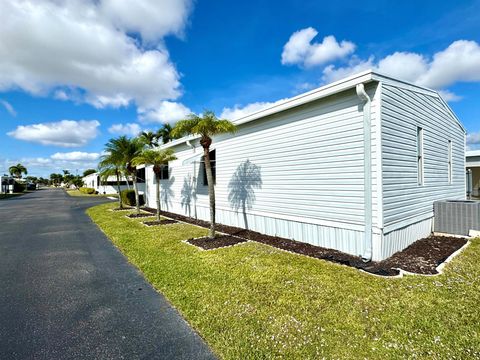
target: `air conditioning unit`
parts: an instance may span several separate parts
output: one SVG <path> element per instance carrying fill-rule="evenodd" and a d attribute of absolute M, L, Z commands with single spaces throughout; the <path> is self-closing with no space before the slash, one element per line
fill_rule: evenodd
<path fill-rule="evenodd" d="M 438 201 L 434 202 L 434 232 L 468 236 L 471 230 L 476 231 L 480 231 L 480 201 L 464 200 L 447 200 L 443 201 Z"/>

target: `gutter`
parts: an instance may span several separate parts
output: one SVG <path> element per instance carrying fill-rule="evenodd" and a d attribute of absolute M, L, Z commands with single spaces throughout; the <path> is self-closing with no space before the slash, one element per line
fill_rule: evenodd
<path fill-rule="evenodd" d="M 362 258 L 366 261 L 371 261 L 372 257 L 373 249 L 372 222 L 372 156 L 371 141 L 372 143 L 371 134 L 371 100 L 365 90 L 363 83 L 356 85 L 356 92 L 363 105 L 363 116 L 364 138 L 364 206 L 365 240 L 366 248 Z"/>

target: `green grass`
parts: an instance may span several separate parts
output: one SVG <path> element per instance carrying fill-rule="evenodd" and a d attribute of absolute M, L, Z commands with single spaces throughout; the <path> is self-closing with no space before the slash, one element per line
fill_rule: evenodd
<path fill-rule="evenodd" d="M 26 194 L 28 192 L 24 192 L 20 193 L 11 193 L 13 194 L 7 193 L 8 194 L 2 193 L 0 195 L 0 200 L 13 198 L 16 197 Z"/>
<path fill-rule="evenodd" d="M 112 241 L 158 290 L 164 294 L 222 359 L 316 359 L 324 357 L 328 359 L 402 359 L 406 358 L 447 359 L 480 358 L 480 240 L 476 240 L 447 266 L 443 275 L 434 277 L 407 276 L 401 279 L 385 279 L 366 274 L 351 268 L 284 252 L 265 245 L 252 242 L 232 247 L 203 252 L 181 241 L 188 238 L 203 236 L 208 231 L 189 225 L 180 224 L 149 228 L 139 224 L 146 219 L 126 219 L 125 213 L 106 211 L 115 204 L 105 204 L 89 209 L 88 213 Z"/>
<path fill-rule="evenodd" d="M 68 189 L 66 191 L 70 196 L 79 197 L 118 197 L 118 195 L 116 194 L 86 194 L 81 192 L 77 189 L 72 189 L 74 190 Z"/>

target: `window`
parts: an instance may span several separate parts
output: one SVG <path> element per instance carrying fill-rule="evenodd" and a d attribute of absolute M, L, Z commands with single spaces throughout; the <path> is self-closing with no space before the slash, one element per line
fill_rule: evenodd
<path fill-rule="evenodd" d="M 137 169 L 136 173 L 137 179 L 137 183 L 144 183 L 145 181 L 145 168 L 140 168 L 142 169 Z"/>
<path fill-rule="evenodd" d="M 163 180 L 168 180 L 169 178 L 169 170 L 168 165 L 163 165 L 161 168 L 160 179 Z"/>
<path fill-rule="evenodd" d="M 209 154 L 212 171 L 212 173 L 214 184 L 216 183 L 216 150 L 212 150 Z M 206 172 L 204 158 L 203 156 L 201 162 L 202 166 L 201 167 L 203 175 L 203 185 L 206 186 L 208 185 L 207 177 Z"/>
<path fill-rule="evenodd" d="M 418 185 L 423 185 L 424 181 L 424 165 L 423 144 L 423 130 L 421 127 L 417 127 L 417 175 Z"/>
<path fill-rule="evenodd" d="M 450 140 L 448 140 L 448 183 L 451 184 L 452 184 L 452 141 Z"/>

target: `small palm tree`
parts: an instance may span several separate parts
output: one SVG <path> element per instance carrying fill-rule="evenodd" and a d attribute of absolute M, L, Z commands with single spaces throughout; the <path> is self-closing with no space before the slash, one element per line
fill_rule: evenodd
<path fill-rule="evenodd" d="M 163 144 L 165 144 L 176 138 L 181 137 L 178 135 L 174 136 L 172 127 L 170 124 L 166 123 L 157 131 L 156 136 L 159 141 L 161 139 Z"/>
<path fill-rule="evenodd" d="M 16 165 L 10 166 L 9 169 L 10 174 L 15 177 L 19 179 L 22 177 L 22 174 L 28 175 L 27 169 L 26 167 L 19 163 Z"/>
<path fill-rule="evenodd" d="M 120 169 L 125 171 L 126 177 L 130 176 L 132 177 L 135 194 L 136 204 L 136 209 L 138 214 L 140 213 L 139 196 L 138 190 L 136 168 L 132 163 L 133 159 L 141 153 L 144 147 L 143 142 L 138 138 L 129 138 L 125 136 L 120 136 L 120 137 L 112 139 L 106 144 L 105 149 L 108 155 L 111 153 L 116 162 L 117 158 Z"/>
<path fill-rule="evenodd" d="M 139 135 L 139 139 L 147 146 L 151 148 L 158 146 L 157 134 L 152 132 L 153 131 L 144 131 Z"/>
<path fill-rule="evenodd" d="M 207 178 L 210 208 L 210 217 L 211 223 L 208 237 L 213 239 L 215 236 L 215 196 L 214 183 L 210 159 L 210 146 L 212 143 L 212 136 L 228 133 L 235 133 L 237 129 L 236 125 L 225 119 L 218 119 L 212 111 L 206 111 L 200 116 L 191 113 L 185 120 L 179 120 L 172 131 L 172 135 L 176 136 L 193 135 L 200 135 L 200 143 L 204 150 L 204 161 Z"/>
<path fill-rule="evenodd" d="M 123 210 L 123 203 L 121 193 L 120 179 L 122 162 L 123 160 L 120 153 L 113 152 L 108 152 L 101 157 L 99 165 L 100 176 L 101 180 L 107 181 L 109 176 L 116 176 L 117 188 L 119 203 L 119 208 Z"/>
<path fill-rule="evenodd" d="M 153 170 L 155 175 L 156 181 L 156 194 L 157 212 L 156 216 L 158 221 L 160 221 L 161 202 L 160 197 L 160 182 L 162 170 L 162 167 L 168 166 L 168 162 L 172 161 L 177 159 L 172 149 L 167 149 L 158 151 L 149 149 L 143 151 L 140 155 L 135 158 L 132 162 L 135 165 L 153 165 Z"/>

